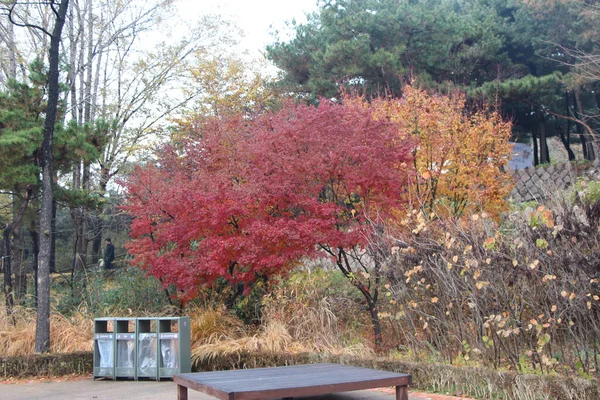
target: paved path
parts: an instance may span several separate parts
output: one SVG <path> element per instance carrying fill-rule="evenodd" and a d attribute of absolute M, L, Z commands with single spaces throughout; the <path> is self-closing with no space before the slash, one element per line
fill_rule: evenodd
<path fill-rule="evenodd" d="M 13 383 L 5 383 L 0 385 L 0 399 L 21 400 L 29 399 L 44 400 L 61 400 L 65 399 L 80 400 L 86 399 L 97 400 L 176 400 L 176 385 L 171 381 L 130 381 L 126 380 L 120 381 L 94 380 L 88 379 L 43 382 L 38 380 Z M 307 400 L 391 400 L 395 398 L 391 389 L 348 392 L 323 396 L 297 398 Z M 456 397 L 433 395 L 418 393 L 410 393 L 409 400 L 440 400 L 461 399 Z M 214 400 L 214 398 L 189 389 L 189 400 Z"/>

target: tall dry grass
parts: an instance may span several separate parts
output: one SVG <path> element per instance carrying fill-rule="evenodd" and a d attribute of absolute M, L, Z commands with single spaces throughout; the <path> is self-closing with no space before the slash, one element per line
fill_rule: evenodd
<path fill-rule="evenodd" d="M 313 273 L 298 273 L 295 278 L 277 285 L 262 301 L 262 319 L 259 326 L 247 325 L 231 311 L 221 307 L 191 307 L 184 312 L 191 319 L 191 342 L 193 362 L 211 360 L 218 356 L 256 351 L 293 353 L 308 352 L 321 352 L 335 354 L 364 355 L 372 354 L 369 337 L 362 332 L 349 327 L 348 322 L 356 317 L 343 293 L 331 296 L 331 286 L 326 277 L 327 273 Z M 116 308 L 111 305 L 106 309 L 94 310 L 84 302 L 67 316 L 54 309 L 51 318 L 51 353 L 66 353 L 78 351 L 91 351 L 93 347 L 93 322 L 95 317 L 108 316 L 156 316 L 157 312 Z M 0 357 L 29 356 L 34 353 L 36 315 L 35 310 L 17 307 L 12 318 L 7 317 L 5 308 L 0 308 Z M 174 310 L 165 310 L 160 315 L 173 315 Z"/>
<path fill-rule="evenodd" d="M 192 322 L 192 361 L 194 365 L 209 362 L 223 356 L 253 352 L 291 353 L 312 352 L 368 356 L 375 354 L 369 345 L 370 341 L 361 333 L 351 332 L 336 318 L 331 300 L 319 292 L 319 286 L 315 281 L 323 277 L 306 277 L 288 282 L 273 289 L 270 294 L 263 299 L 262 310 L 262 323 L 257 327 L 244 326 L 240 320 L 223 310 L 205 310 L 199 309 L 191 313 Z M 349 335 L 353 340 L 348 340 Z"/>
<path fill-rule="evenodd" d="M 58 313 L 53 313 L 50 318 L 50 353 L 68 353 L 82 351 L 91 351 L 93 343 L 93 319 L 83 313 L 77 312 L 68 317 Z M 7 316 L 5 307 L 0 310 L 0 356 L 7 357 L 25 356 L 34 354 L 36 321 L 35 311 L 18 307 L 14 310 L 13 319 Z"/>

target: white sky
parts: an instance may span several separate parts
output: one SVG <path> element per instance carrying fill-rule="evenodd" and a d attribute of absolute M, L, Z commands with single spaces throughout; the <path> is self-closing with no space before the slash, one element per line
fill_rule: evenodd
<path fill-rule="evenodd" d="M 280 31 L 284 31 L 286 21 L 295 19 L 298 24 L 306 21 L 305 14 L 317 10 L 317 0 L 206 0 L 179 0 L 179 9 L 183 19 L 190 23 L 202 13 L 217 13 L 232 17 L 244 32 L 246 36 L 241 40 L 242 47 L 254 53 L 262 51 L 266 45 L 273 42 L 274 38 L 270 36 L 271 26 Z"/>

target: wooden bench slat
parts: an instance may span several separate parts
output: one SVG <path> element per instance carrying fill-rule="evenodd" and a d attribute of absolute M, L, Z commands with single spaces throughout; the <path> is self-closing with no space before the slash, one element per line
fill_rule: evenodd
<path fill-rule="evenodd" d="M 237 399 L 242 400 L 262 399 L 305 396 L 389 386 L 405 387 L 411 384 L 411 375 L 336 364 L 308 364 L 305 365 L 237 370 L 179 374 L 174 377 L 174 381 L 179 385 L 203 392 L 223 400 Z"/>

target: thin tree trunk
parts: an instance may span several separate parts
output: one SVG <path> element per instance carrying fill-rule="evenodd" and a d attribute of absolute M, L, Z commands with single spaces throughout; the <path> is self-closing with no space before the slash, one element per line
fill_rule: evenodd
<path fill-rule="evenodd" d="M 549 153 L 547 141 L 546 130 L 545 118 L 543 114 L 541 109 L 538 108 L 536 111 L 537 128 L 539 133 L 540 153 L 540 164 L 546 164 L 550 162 L 550 158 Z"/>
<path fill-rule="evenodd" d="M 50 258 L 49 273 L 57 273 L 56 262 L 56 235 L 54 234 L 56 231 L 56 224 L 57 204 L 55 200 L 53 200 L 52 205 L 52 212 L 51 227 L 52 237 L 50 251 Z M 56 182 L 56 180 L 53 181 Z"/>
<path fill-rule="evenodd" d="M 38 282 L 38 271 L 39 249 L 39 236 L 36 224 L 35 222 L 30 225 L 30 236 L 32 243 L 33 255 L 32 253 L 33 258 L 34 274 L 34 282 Z M 37 310 L 38 302 L 38 286 L 37 283 L 34 287 L 34 301 L 35 307 Z"/>
<path fill-rule="evenodd" d="M 80 253 L 83 231 L 82 207 L 78 205 L 74 205 L 71 212 L 73 230 L 72 239 L 73 243 L 72 252 L 72 276 L 77 269 L 82 269 Z M 81 78 L 81 74 L 73 73 L 73 82 L 71 87 L 73 104 L 72 108 L 79 127 L 83 122 L 81 118 L 82 114 L 83 104 L 77 103 L 77 77 Z M 72 186 L 74 190 L 81 190 L 81 161 L 76 161 L 73 167 L 73 181 Z M 72 66 L 76 65 L 75 60 L 77 57 L 77 47 L 73 36 L 71 46 L 71 54 Z M 71 8 L 70 14 L 73 15 L 73 9 L 78 8 L 78 18 L 82 18 L 78 4 Z M 73 18 L 69 26 L 74 27 L 75 21 Z M 84 34 L 80 32 L 77 38 L 83 38 Z M 79 86 L 82 87 L 83 83 L 79 80 Z M 79 28 L 84 25 L 80 22 Z M 80 55 L 79 59 L 80 63 L 82 58 Z M 83 102 L 81 98 L 78 101 Z"/>
<path fill-rule="evenodd" d="M 84 20 L 85 16 L 85 8 L 83 11 L 79 8 L 77 3 L 78 10 L 79 25 L 78 27 L 80 34 L 80 39 L 78 52 L 78 63 L 79 67 L 78 74 L 78 79 L 79 99 L 77 120 L 80 126 L 84 121 L 83 114 L 84 116 L 85 92 L 85 81 L 84 77 L 86 65 L 85 64 L 85 41 L 86 41 Z"/>
<path fill-rule="evenodd" d="M 35 353 L 47 353 L 50 349 L 50 272 L 52 233 L 52 211 L 54 200 L 53 190 L 52 145 L 57 114 L 59 91 L 59 50 L 63 26 L 64 26 L 69 3 L 69 0 L 61 0 L 58 10 L 56 10 L 54 26 L 51 36 L 49 54 L 48 93 L 41 164 L 42 170 L 42 201 L 40 215 L 40 251 L 38 267 L 38 303 L 36 325 Z"/>
<path fill-rule="evenodd" d="M 77 89 L 76 84 L 77 70 L 76 57 L 77 39 L 74 32 L 74 26 L 75 20 L 73 11 L 75 7 L 71 7 L 69 13 L 70 16 L 68 25 L 69 29 L 69 40 L 70 62 L 67 79 L 67 82 L 70 88 L 69 92 L 70 94 L 70 109 L 75 120 L 77 115 Z"/>
<path fill-rule="evenodd" d="M 569 161 L 574 161 L 576 158 L 574 153 L 570 145 L 571 121 L 570 119 L 567 119 L 567 126 L 564 132 L 559 126 L 558 131 L 560 139 L 564 147 L 568 154 Z M 570 117 L 570 107 L 569 94 L 567 90 L 564 97 L 565 97 L 566 115 Z"/>
<path fill-rule="evenodd" d="M 29 188 L 25 191 L 25 195 L 20 200 L 20 204 L 17 210 L 16 206 L 13 215 L 14 217 L 11 223 L 5 225 L 3 235 L 4 255 L 2 260 L 4 277 L 3 284 L 3 290 L 5 297 L 6 313 L 14 324 L 13 313 L 15 301 L 14 300 L 14 287 L 12 277 L 12 267 L 14 258 L 13 251 L 12 237 L 13 237 L 15 228 L 20 224 L 22 219 L 29 204 L 31 189 Z"/>
<path fill-rule="evenodd" d="M 84 124 L 87 124 L 93 131 L 92 110 L 93 66 L 94 50 L 93 35 L 94 31 L 93 0 L 86 1 L 86 9 L 85 14 L 87 18 L 87 35 L 84 35 L 86 42 L 86 61 L 85 65 L 86 73 L 86 81 L 81 83 L 85 85 L 84 98 Z M 81 259 L 81 263 L 84 265 L 88 263 L 87 254 L 89 239 L 89 227 L 87 221 L 87 215 L 88 211 L 83 206 L 81 209 L 81 240 L 79 244 L 79 252 Z M 86 160 L 83 160 L 82 183 L 83 190 L 90 191 L 90 162 Z M 85 25 L 82 22 L 82 27 Z"/>
<path fill-rule="evenodd" d="M 8 77 L 17 80 L 17 67 L 16 46 L 15 41 L 14 28 L 12 24 L 8 22 L 7 26 L 8 36 L 7 41 L 8 39 L 7 48 L 8 46 L 9 64 Z"/>
<path fill-rule="evenodd" d="M 11 238 L 14 225 L 14 220 L 12 223 L 8 224 L 4 227 L 3 237 L 4 249 L 4 255 L 2 259 L 3 271 L 4 278 L 3 283 L 3 290 L 5 297 L 5 303 L 6 313 L 10 320 L 14 323 L 14 299 L 13 292 L 12 269 L 12 248 Z"/>
<path fill-rule="evenodd" d="M 87 23 L 87 59 L 85 65 L 86 70 L 85 93 L 85 101 L 84 122 L 88 123 L 92 122 L 91 115 L 92 117 L 92 98 L 93 76 L 93 60 L 94 54 L 93 49 L 94 45 L 93 40 L 94 27 L 93 8 L 93 0 L 88 0 L 86 7 Z"/>
<path fill-rule="evenodd" d="M 589 159 L 587 142 L 585 134 L 583 132 L 583 128 L 581 124 L 575 123 L 576 131 L 580 139 L 580 142 L 582 146 L 582 151 L 584 159 L 587 160 Z M 575 93 L 573 90 L 573 117 L 577 119 L 579 118 L 579 115 L 577 107 L 577 103 Z"/>
<path fill-rule="evenodd" d="M 590 131 L 586 126 L 585 128 L 586 134 L 585 132 L 586 140 L 585 142 L 586 146 L 586 150 L 583 152 L 587 155 L 586 159 L 593 161 L 596 157 L 596 152 L 594 140 L 594 132 Z M 583 104 L 581 98 L 581 93 L 577 88 L 574 92 L 574 97 L 575 101 L 576 111 L 577 118 L 582 118 L 583 114 Z M 584 129 L 580 129 L 581 132 Z"/>
<path fill-rule="evenodd" d="M 15 279 L 14 294 L 16 303 L 20 303 L 26 295 L 27 279 L 24 254 L 24 246 L 23 229 L 22 221 L 21 221 L 13 226 L 12 261 L 12 265 L 15 275 Z M 15 206 L 14 215 L 14 220 L 22 220 L 17 214 L 20 211 Z"/>
<path fill-rule="evenodd" d="M 533 155 L 534 159 L 533 162 L 534 166 L 540 165 L 539 164 L 539 155 L 537 135 L 537 129 L 534 127 L 531 131 L 532 135 L 533 151 Z"/>
<path fill-rule="evenodd" d="M 103 223 L 101 218 L 95 217 L 96 222 L 93 230 L 94 234 L 92 241 L 92 255 L 94 262 L 100 259 L 102 243 Z"/>
<path fill-rule="evenodd" d="M 348 256 L 344 249 L 337 249 L 338 253 L 336 259 L 336 263 L 339 269 L 362 294 L 364 298 L 370 317 L 372 325 L 374 337 L 374 342 L 377 353 L 382 349 L 382 330 L 379 316 L 378 295 L 378 290 L 376 286 L 372 291 L 359 281 L 351 277 L 352 273 L 351 267 L 348 261 Z"/>

